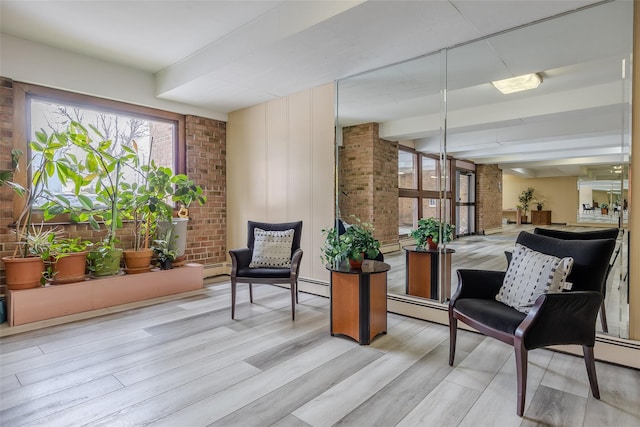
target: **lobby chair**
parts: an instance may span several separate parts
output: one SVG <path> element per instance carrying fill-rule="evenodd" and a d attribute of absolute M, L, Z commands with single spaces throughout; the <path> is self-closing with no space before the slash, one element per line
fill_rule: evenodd
<path fill-rule="evenodd" d="M 252 284 L 290 284 L 292 320 L 295 320 L 295 306 L 298 302 L 298 275 L 303 252 L 300 246 L 303 221 L 284 223 L 269 223 L 248 221 L 247 248 L 237 249 L 229 251 L 232 260 L 231 281 L 231 318 L 235 318 L 236 289 L 238 283 L 249 283 L 249 300 L 253 304 L 253 295 Z"/>
<path fill-rule="evenodd" d="M 619 228 L 611 228 L 600 230 L 581 232 L 574 232 L 551 229 L 543 228 L 535 228 L 533 232 L 536 234 L 552 237 L 565 240 L 580 240 L 603 239 L 617 239 L 619 232 Z M 608 326 L 607 322 L 604 297 L 606 297 L 607 284 L 608 278 L 622 246 L 618 246 L 609 262 L 607 273 L 601 285 L 601 292 L 603 296 L 603 301 L 600 308 L 600 319 L 603 332 L 608 333 Z"/>
<path fill-rule="evenodd" d="M 595 208 L 587 204 L 582 204 L 583 209 L 583 213 L 595 212 Z"/>
<path fill-rule="evenodd" d="M 523 416 L 525 403 L 528 356 L 528 350 L 555 345 L 577 344 L 582 346 L 587 373 L 594 398 L 599 399 L 599 394 L 593 350 L 596 332 L 595 327 L 597 315 L 603 299 L 600 290 L 608 269 L 609 260 L 616 243 L 614 239 L 580 240 L 563 240 L 521 231 L 516 241 L 516 248 L 507 272 L 463 269 L 458 270 L 458 287 L 449 304 L 450 349 L 449 364 L 454 365 L 457 330 L 457 322 L 461 321 L 482 333 L 514 347 L 517 377 L 517 415 Z M 557 285 L 555 278 L 556 272 L 562 272 L 566 275 L 569 270 L 567 256 L 574 260 L 565 281 L 572 284 L 570 291 L 541 292 L 534 300 L 527 291 L 520 294 L 530 298 L 529 305 L 514 307 L 496 299 L 497 294 L 504 295 L 505 277 L 511 276 L 512 286 L 526 282 L 536 283 L 535 274 L 524 274 L 536 261 L 537 265 L 548 265 L 539 260 L 549 255 L 554 256 L 565 269 L 553 269 L 553 285 Z"/>

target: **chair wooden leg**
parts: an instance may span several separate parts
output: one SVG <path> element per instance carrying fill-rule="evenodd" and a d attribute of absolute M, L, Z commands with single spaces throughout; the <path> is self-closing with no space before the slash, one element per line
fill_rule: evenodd
<path fill-rule="evenodd" d="M 608 333 L 608 327 L 606 315 L 605 304 L 604 298 L 603 300 L 600 309 L 600 318 L 603 332 Z"/>
<path fill-rule="evenodd" d="M 292 317 L 293 322 L 295 319 L 295 315 L 296 295 L 296 289 L 295 282 L 294 280 L 291 284 L 290 289 L 291 297 Z"/>
<path fill-rule="evenodd" d="M 526 394 L 527 373 L 528 357 L 528 353 L 521 340 L 516 338 L 514 343 L 517 378 L 517 415 L 521 417 L 523 416 L 525 404 Z"/>
<path fill-rule="evenodd" d="M 453 311 L 452 307 L 449 307 L 449 318 L 450 340 L 449 365 L 453 366 L 454 362 L 456 345 L 457 333 L 457 319 L 453 315 Z"/>
<path fill-rule="evenodd" d="M 234 319 L 235 313 L 236 292 L 236 280 L 232 278 L 231 281 L 231 300 L 232 298 L 231 305 L 231 318 Z"/>
<path fill-rule="evenodd" d="M 595 361 L 593 347 L 583 346 L 583 351 L 585 363 L 593 397 L 596 399 L 600 399 L 600 395 L 599 390 L 595 366 Z"/>
<path fill-rule="evenodd" d="M 299 291 L 297 279 L 295 281 L 295 287 L 296 299 L 296 303 L 299 304 Z"/>
<path fill-rule="evenodd" d="M 253 303 L 253 296 L 252 285 L 253 284 L 249 283 L 249 289 L 250 303 Z"/>

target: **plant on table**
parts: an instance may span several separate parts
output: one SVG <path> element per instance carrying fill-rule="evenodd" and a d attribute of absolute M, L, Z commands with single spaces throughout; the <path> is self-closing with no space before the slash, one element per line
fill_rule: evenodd
<path fill-rule="evenodd" d="M 323 261 L 332 265 L 336 266 L 346 259 L 361 263 L 364 258 L 374 259 L 380 253 L 380 242 L 373 235 L 374 230 L 371 224 L 363 222 L 356 218 L 354 223 L 345 226 L 345 231 L 341 236 L 335 227 L 328 229 L 321 230 L 325 236 L 325 240 L 321 257 Z"/>
<path fill-rule="evenodd" d="M 453 240 L 453 226 L 447 223 L 440 221 L 433 217 L 427 218 L 428 219 L 423 218 L 418 221 L 418 227 L 410 232 L 410 236 L 414 238 L 416 242 L 416 246 L 421 249 L 425 249 L 428 247 L 432 249 L 437 248 L 438 243 L 443 242 L 449 242 Z M 429 243 L 430 239 L 432 243 Z"/>

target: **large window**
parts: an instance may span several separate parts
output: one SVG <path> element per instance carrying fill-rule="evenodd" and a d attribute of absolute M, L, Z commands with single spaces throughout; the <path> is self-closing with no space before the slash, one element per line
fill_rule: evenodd
<path fill-rule="evenodd" d="M 184 172 L 183 140 L 184 126 L 183 116 L 147 108 L 29 85 L 21 85 L 24 89 L 25 121 L 25 146 L 22 151 L 28 153 L 32 165 L 37 165 L 39 161 L 37 154 L 29 151 L 26 141 L 36 141 L 36 131 L 45 131 L 48 135 L 65 131 L 71 121 L 82 123 L 90 132 L 90 137 L 97 141 L 108 140 L 112 141 L 112 155 L 117 156 L 121 153 L 124 146 L 135 146 L 138 151 L 141 165 L 149 163 L 153 160 L 157 165 L 168 167 L 177 173 Z M 67 194 L 70 198 L 71 188 L 66 188 L 54 177 L 49 180 L 48 187 L 61 194 Z M 140 175 L 134 170 L 125 171 L 124 179 L 132 182 L 139 179 Z M 80 150 L 72 154 L 82 155 Z M 36 200 L 34 204 L 40 204 L 42 200 Z M 65 150 L 72 150 L 76 147 L 69 147 Z"/>
<path fill-rule="evenodd" d="M 401 147 L 398 154 L 399 220 L 399 236 L 406 236 L 412 228 L 416 228 L 418 219 L 432 217 L 441 218 L 441 207 L 440 200 L 442 196 L 446 200 L 445 207 L 447 222 L 452 222 L 450 217 L 451 207 L 451 180 L 445 178 L 440 161 L 436 158 L 417 152 L 409 148 Z M 441 188 L 447 189 L 441 194 Z"/>

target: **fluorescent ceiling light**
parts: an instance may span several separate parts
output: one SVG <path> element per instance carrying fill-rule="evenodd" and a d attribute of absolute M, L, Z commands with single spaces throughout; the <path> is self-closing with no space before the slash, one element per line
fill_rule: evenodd
<path fill-rule="evenodd" d="M 534 74 L 529 74 L 506 79 L 492 82 L 495 88 L 504 94 L 508 94 L 521 91 L 533 89 L 537 88 L 543 80 L 540 75 L 533 73 Z"/>

